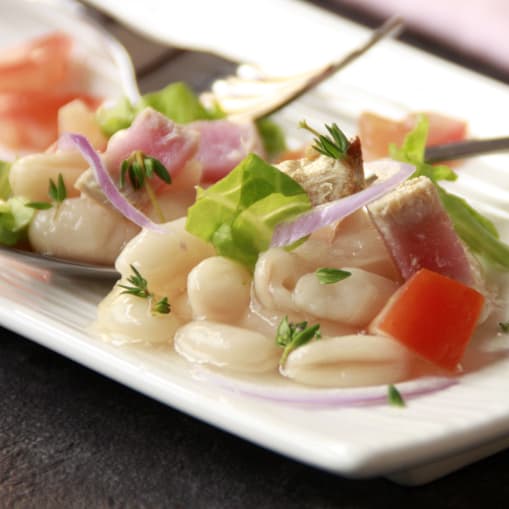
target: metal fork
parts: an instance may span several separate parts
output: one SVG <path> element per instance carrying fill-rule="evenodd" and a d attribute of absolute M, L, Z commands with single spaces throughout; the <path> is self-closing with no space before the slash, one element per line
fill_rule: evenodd
<path fill-rule="evenodd" d="M 244 64 L 239 66 L 236 75 L 216 80 L 212 85 L 210 91 L 202 94 L 200 98 L 205 105 L 218 105 L 227 115 L 231 120 L 249 120 L 258 119 L 272 114 L 280 110 L 360 57 L 381 40 L 397 34 L 403 28 L 403 20 L 396 16 L 388 20 L 370 34 L 365 42 L 336 61 L 310 71 L 291 76 L 277 77 L 267 75 L 259 68 Z"/>

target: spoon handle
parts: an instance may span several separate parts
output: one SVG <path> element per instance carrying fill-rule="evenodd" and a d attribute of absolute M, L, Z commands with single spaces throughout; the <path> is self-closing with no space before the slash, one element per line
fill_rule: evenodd
<path fill-rule="evenodd" d="M 443 145 L 439 145 L 426 148 L 425 153 L 425 160 L 429 163 L 434 163 L 490 153 L 509 150 L 509 137 L 494 138 L 478 140 L 475 139 L 462 141 Z"/>

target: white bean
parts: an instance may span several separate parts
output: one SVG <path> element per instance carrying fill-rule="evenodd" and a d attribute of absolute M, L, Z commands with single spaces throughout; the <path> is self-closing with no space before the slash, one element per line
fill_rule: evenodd
<path fill-rule="evenodd" d="M 194 318 L 222 322 L 236 322 L 246 313 L 250 301 L 251 275 L 247 269 L 236 261 L 220 256 L 214 256 L 204 260 L 194 267 L 188 275 L 188 295 Z"/>
<path fill-rule="evenodd" d="M 309 322 L 311 325 L 317 323 L 316 317 L 301 312 L 297 313 L 292 311 L 288 312 L 277 311 L 264 308 L 260 304 L 257 299 L 252 296 L 248 311 L 239 323 L 240 326 L 257 331 L 268 336 L 275 337 L 276 331 L 283 318 L 287 318 L 289 322 L 298 323 L 304 320 Z M 322 319 L 319 321 L 321 333 L 326 336 L 335 336 L 353 334 L 357 333 L 358 328 L 340 323 Z"/>
<path fill-rule="evenodd" d="M 182 323 L 178 316 L 172 311 L 168 314 L 153 313 L 151 308 L 152 304 L 150 299 L 142 298 L 129 294 L 122 293 L 122 289 L 117 284 L 107 297 L 98 305 L 97 317 L 95 328 L 103 338 L 116 344 L 135 343 L 145 343 L 149 344 L 164 343 L 170 343 L 177 329 Z"/>
<path fill-rule="evenodd" d="M 92 200 L 84 196 L 79 198 L 66 199 L 59 205 L 50 209 L 38 211 L 29 227 L 28 236 L 32 248 L 37 252 L 60 257 L 93 263 L 112 264 L 125 244 L 139 231 L 138 227 L 110 208 L 104 207 Z"/>
<path fill-rule="evenodd" d="M 409 375 L 411 367 L 411 357 L 406 348 L 393 339 L 383 336 L 361 335 L 344 336 L 325 338 L 313 341 L 291 352 L 281 370 L 282 374 L 298 382 L 315 386 L 342 387 L 362 386 L 394 383 L 402 380 Z"/>
<path fill-rule="evenodd" d="M 77 151 L 58 151 L 28 155 L 19 159 L 12 164 L 9 175 L 10 185 L 14 195 L 22 196 L 31 201 L 48 201 L 48 191 L 50 178 L 56 183 L 60 173 L 63 177 L 67 192 L 68 197 L 78 196 L 80 192 L 74 189 L 74 184 L 80 175 L 88 168 L 88 165 Z"/>
<path fill-rule="evenodd" d="M 262 372 L 275 369 L 282 351 L 275 343 L 274 339 L 253 331 L 239 327 L 208 321 L 195 321 L 187 324 L 178 329 L 175 335 L 174 344 L 177 352 L 191 362 L 210 365 L 241 372 Z"/>
<path fill-rule="evenodd" d="M 215 254 L 215 250 L 211 245 L 189 233 L 185 229 L 185 217 L 163 225 L 168 233 L 161 233 L 148 230 L 143 230 L 128 243 L 116 261 L 116 267 L 122 276 L 127 277 L 132 273 L 130 265 L 134 265 L 148 282 L 151 289 L 154 293 L 168 296 L 171 300 L 176 296 L 184 292 L 187 285 L 187 277 L 190 270 L 198 263 L 204 259 Z"/>
<path fill-rule="evenodd" d="M 400 277 L 382 239 L 373 225 L 367 213 L 363 210 L 359 210 L 341 221 L 336 225 L 320 229 L 313 233 L 309 239 L 294 250 L 295 254 L 308 261 L 312 268 L 346 266 L 361 268 L 398 281 Z"/>
<path fill-rule="evenodd" d="M 189 190 L 177 191 L 168 191 L 157 195 L 157 202 L 159 210 L 150 203 L 145 210 L 146 215 L 159 224 L 161 221 L 160 211 L 161 211 L 165 221 L 163 222 L 169 222 L 186 216 L 188 208 L 193 204 L 196 198 L 196 192 L 194 188 Z"/>
<path fill-rule="evenodd" d="M 289 311 L 298 311 L 298 309 L 293 301 L 292 292 L 297 281 L 300 277 L 308 271 L 308 265 L 298 256 L 281 248 L 272 248 L 260 255 L 256 264 L 254 274 L 254 288 L 256 297 L 265 308 L 276 310 Z"/>
<path fill-rule="evenodd" d="M 107 139 L 102 132 L 100 127 L 94 110 L 88 107 L 82 100 L 76 99 L 62 106 L 58 111 L 58 127 L 59 135 L 68 132 L 83 134 L 97 150 L 105 150 L 107 143 Z"/>
<path fill-rule="evenodd" d="M 390 297 L 397 289 L 397 284 L 387 278 L 359 269 L 346 267 L 342 269 L 350 272 L 352 275 L 341 281 L 331 284 L 321 284 L 315 273 L 310 273 L 303 276 L 298 280 L 293 293 L 294 302 L 301 310 L 317 317 L 339 322 L 345 324 L 360 327 L 366 326 L 382 308 Z"/>

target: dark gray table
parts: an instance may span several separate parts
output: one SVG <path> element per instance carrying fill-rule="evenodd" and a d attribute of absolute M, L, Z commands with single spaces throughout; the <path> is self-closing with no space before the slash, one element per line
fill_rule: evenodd
<path fill-rule="evenodd" d="M 245 508 L 357 508 L 380 507 L 449 508 L 506 507 L 509 494 L 509 451 L 501 453 L 424 487 L 404 488 L 381 479 L 353 481 L 319 471 L 275 454 L 218 430 L 136 393 L 7 330 L 0 329 L 0 508 L 7 508 Z M 132 52 L 143 88 L 148 91 L 174 79 L 185 79 L 199 89 L 207 86 L 211 79 L 233 69 L 232 64 L 214 57 L 165 48 L 143 41 L 111 21 L 100 17 Z M 509 83 L 507 71 L 493 68 L 446 48 L 417 34 L 404 34 L 403 39 Z M 338 1 L 322 1 L 318 3 L 373 27 L 379 20 L 341 5 Z M 189 68 L 190 59 L 199 64 Z"/>

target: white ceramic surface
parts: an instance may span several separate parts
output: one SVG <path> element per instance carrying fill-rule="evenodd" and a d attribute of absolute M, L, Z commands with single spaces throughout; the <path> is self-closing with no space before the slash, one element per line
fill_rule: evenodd
<path fill-rule="evenodd" d="M 417 484 L 428 481 L 503 448 L 509 444 L 509 359 L 504 353 L 509 347 L 509 336 L 497 335 L 497 320 L 509 318 L 509 309 L 506 302 L 509 286 L 507 276 L 500 277 L 500 311 L 479 331 L 465 360 L 465 373 L 458 384 L 443 391 L 411 400 L 405 410 L 387 406 L 311 410 L 247 398 L 193 379 L 191 367 L 168 349 L 137 347 L 115 347 L 98 339 L 90 327 L 95 315 L 95 306 L 108 290 L 106 285 L 68 279 L 3 260 L 0 275 L 0 323 L 5 326 L 147 395 L 260 445 L 304 462 L 347 477 L 362 478 L 383 475 L 402 483 Z M 353 130 L 355 116 L 363 109 L 375 109 L 384 112 L 431 109 L 459 116 L 468 120 L 476 135 L 506 134 L 509 111 L 509 88 L 393 42 L 384 44 L 313 93 L 281 113 L 279 119 L 295 137 L 299 136 L 293 126 L 303 115 L 314 124 L 333 119 Z M 472 198 L 473 203 L 491 216 L 499 225 L 502 237 L 509 241 L 509 179 L 507 175 L 508 156 L 498 155 L 476 159 L 462 167 L 459 181 L 447 187 Z M 306 29 L 312 39 L 321 37 L 324 25 L 344 37 L 343 47 L 353 45 L 367 34 L 364 30 L 338 18 L 327 16 L 327 25 L 322 24 L 323 12 L 318 11 L 308 17 Z M 271 4 L 276 10 L 297 2 L 279 0 Z M 9 0 L 13 17 L 18 2 Z M 104 0 L 106 7 L 121 3 Z M 305 22 L 296 18 L 294 27 Z M 113 11 L 122 19 L 123 11 Z M 134 10 L 140 3 L 130 2 Z M 235 55 L 248 60 L 250 55 Z"/>

